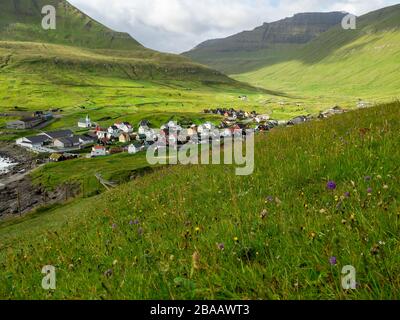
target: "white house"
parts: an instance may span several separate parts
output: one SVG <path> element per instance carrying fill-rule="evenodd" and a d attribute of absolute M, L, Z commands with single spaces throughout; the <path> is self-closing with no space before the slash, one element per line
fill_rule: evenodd
<path fill-rule="evenodd" d="M 87 136 L 78 136 L 80 144 L 83 145 L 87 145 L 93 143 L 95 139 L 91 137 Z"/>
<path fill-rule="evenodd" d="M 143 150 L 143 146 L 139 144 L 132 144 L 130 145 L 129 145 L 128 149 L 128 153 L 131 154 L 135 154 Z"/>
<path fill-rule="evenodd" d="M 270 118 L 270 116 L 268 115 L 259 115 L 255 117 L 254 120 L 258 123 L 264 122 L 269 120 Z"/>
<path fill-rule="evenodd" d="M 40 147 L 50 142 L 52 140 L 48 137 L 43 135 L 37 135 L 39 136 L 24 137 L 16 140 L 16 144 L 21 146 L 31 148 L 36 147 Z"/>
<path fill-rule="evenodd" d="M 201 125 L 197 128 L 197 132 L 201 134 L 204 133 L 208 132 L 215 129 L 215 127 L 212 123 L 208 122 L 205 123 Z"/>
<path fill-rule="evenodd" d="M 106 148 L 103 146 L 94 146 L 92 149 L 91 153 L 91 157 L 105 156 L 106 154 Z"/>
<path fill-rule="evenodd" d="M 81 128 L 90 128 L 92 127 L 92 123 L 88 114 L 85 119 L 80 119 L 78 122 L 78 127 Z"/>
<path fill-rule="evenodd" d="M 151 129 L 146 125 L 141 125 L 140 127 L 139 125 L 138 134 L 141 135 L 146 135 L 146 131 L 147 132 Z"/>
<path fill-rule="evenodd" d="M 119 138 L 120 133 L 121 133 L 120 129 L 118 129 L 118 127 L 114 125 L 110 127 L 109 127 L 107 131 L 107 136 L 109 139 L 114 138 Z"/>
<path fill-rule="evenodd" d="M 107 133 L 109 132 L 102 130 L 97 130 L 96 133 L 97 137 L 99 140 L 103 139 L 107 137 Z"/>
<path fill-rule="evenodd" d="M 115 123 L 114 126 L 116 127 L 121 131 L 125 133 L 129 133 L 128 134 L 133 132 L 133 127 L 127 122 L 123 122 L 121 123 Z"/>

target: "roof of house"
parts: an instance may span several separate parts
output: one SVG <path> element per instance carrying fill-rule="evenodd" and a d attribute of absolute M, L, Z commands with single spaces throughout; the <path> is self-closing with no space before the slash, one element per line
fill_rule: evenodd
<path fill-rule="evenodd" d="M 93 149 L 98 150 L 102 150 L 107 149 L 103 146 L 102 146 L 96 145 L 98 146 L 94 146 Z"/>
<path fill-rule="evenodd" d="M 75 136 L 71 137 L 65 137 L 54 139 L 57 140 L 63 143 L 64 144 L 76 144 L 80 142 L 79 140 L 79 136 Z"/>
<path fill-rule="evenodd" d="M 58 160 L 64 157 L 63 156 L 62 154 L 54 153 L 52 155 L 51 153 L 50 159 L 53 160 Z"/>
<path fill-rule="evenodd" d="M 69 137 L 73 135 L 73 132 L 70 130 L 57 130 L 59 131 L 45 132 L 40 135 L 45 135 L 51 138 L 52 139 L 56 139 L 60 138 Z"/>
<path fill-rule="evenodd" d="M 79 136 L 75 136 L 79 139 L 80 139 L 84 141 L 93 141 L 94 139 L 94 137 L 89 136 L 85 135 L 81 135 Z"/>
<path fill-rule="evenodd" d="M 135 147 L 139 147 L 142 145 L 138 142 L 134 143 L 133 143 L 128 146 L 131 147 L 133 146 Z"/>
<path fill-rule="evenodd" d="M 40 144 L 45 142 L 49 140 L 49 137 L 42 135 L 37 135 L 39 136 L 34 136 L 26 137 L 24 138 L 33 144 Z"/>

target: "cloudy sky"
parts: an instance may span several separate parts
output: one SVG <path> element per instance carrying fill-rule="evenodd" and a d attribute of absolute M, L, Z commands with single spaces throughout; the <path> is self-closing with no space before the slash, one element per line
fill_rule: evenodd
<path fill-rule="evenodd" d="M 272 22 L 300 12 L 333 11 L 344 11 L 359 15 L 366 13 L 373 10 L 398 3 L 400 1 L 384 0 L 279 0 L 67 0 L 71 3 L 92 17 L 115 30 L 129 33 L 137 40 L 147 47 L 161 51 L 178 53 L 189 50 L 201 42 L 210 39 L 225 37 L 244 30 L 251 30 L 265 22 Z"/>

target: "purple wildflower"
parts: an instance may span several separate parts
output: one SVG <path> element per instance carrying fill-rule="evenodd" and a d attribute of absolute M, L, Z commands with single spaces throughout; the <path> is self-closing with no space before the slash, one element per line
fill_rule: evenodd
<path fill-rule="evenodd" d="M 131 225 L 136 225 L 140 224 L 140 221 L 137 219 L 133 220 L 132 220 L 128 223 Z"/>
<path fill-rule="evenodd" d="M 333 256 L 329 259 L 329 261 L 332 266 L 337 265 L 337 258 Z"/>
<path fill-rule="evenodd" d="M 368 194 L 372 194 L 373 191 L 372 188 L 368 188 L 367 191 Z"/>
<path fill-rule="evenodd" d="M 351 195 L 350 192 L 346 192 L 345 194 L 344 192 L 344 195 L 346 198 L 350 198 Z"/>
<path fill-rule="evenodd" d="M 329 181 L 327 184 L 327 189 L 331 190 L 335 190 L 337 186 L 335 182 L 333 181 Z"/>
<path fill-rule="evenodd" d="M 104 276 L 109 277 L 111 277 L 113 274 L 113 270 L 112 269 L 108 269 L 105 273 L 104 271 Z"/>
<path fill-rule="evenodd" d="M 117 228 L 117 224 L 113 223 L 115 224 L 112 224 L 112 229 L 116 229 Z"/>

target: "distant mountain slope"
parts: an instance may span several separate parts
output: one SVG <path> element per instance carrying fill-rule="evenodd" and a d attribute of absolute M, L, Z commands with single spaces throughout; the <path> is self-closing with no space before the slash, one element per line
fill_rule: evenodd
<path fill-rule="evenodd" d="M 127 34 L 116 32 L 95 21 L 71 5 L 67 1 L 59 0 L 1 0 L 0 21 L 0 39 L 4 40 L 23 41 L 31 41 L 70 45 L 88 48 L 134 49 L 142 46 L 135 40 Z M 51 32 L 42 29 L 41 22 L 44 15 L 41 14 L 41 9 L 46 5 L 52 5 L 56 8 L 57 16 L 57 29 Z"/>
<path fill-rule="evenodd" d="M 189 57 L 196 61 L 210 66 L 214 68 L 229 73 L 239 73 L 272 63 L 295 52 L 301 47 L 332 27 L 340 23 L 345 14 L 341 12 L 331 12 L 327 13 L 304 13 L 296 14 L 295 16 L 271 23 L 265 23 L 261 26 L 251 31 L 245 31 L 235 35 L 226 38 L 206 41 L 184 55 Z"/>
<path fill-rule="evenodd" d="M 216 71 L 192 62 L 187 58 L 177 55 L 161 53 L 145 48 L 128 34 L 116 32 L 95 21 L 64 0 L 1 0 L 0 5 L 0 71 L 13 70 L 17 69 L 23 72 L 42 73 L 52 70 L 56 72 L 66 72 L 75 71 L 85 73 L 116 76 L 135 79 L 181 79 L 213 81 L 217 82 L 232 83 L 236 82 Z M 41 25 L 43 16 L 41 12 L 44 5 L 52 5 L 56 8 L 57 16 L 56 30 L 44 30 Z"/>
<path fill-rule="evenodd" d="M 345 30 L 340 27 L 335 27 L 323 34 L 300 50 L 291 58 L 255 71 L 243 74 L 235 78 L 262 86 L 266 86 L 275 90 L 286 90 L 298 93 L 302 95 L 324 95 L 329 94 L 336 97 L 341 95 L 377 98 L 388 97 L 399 97 L 400 77 L 400 5 L 396 5 L 369 13 L 357 18 L 357 30 Z"/>

